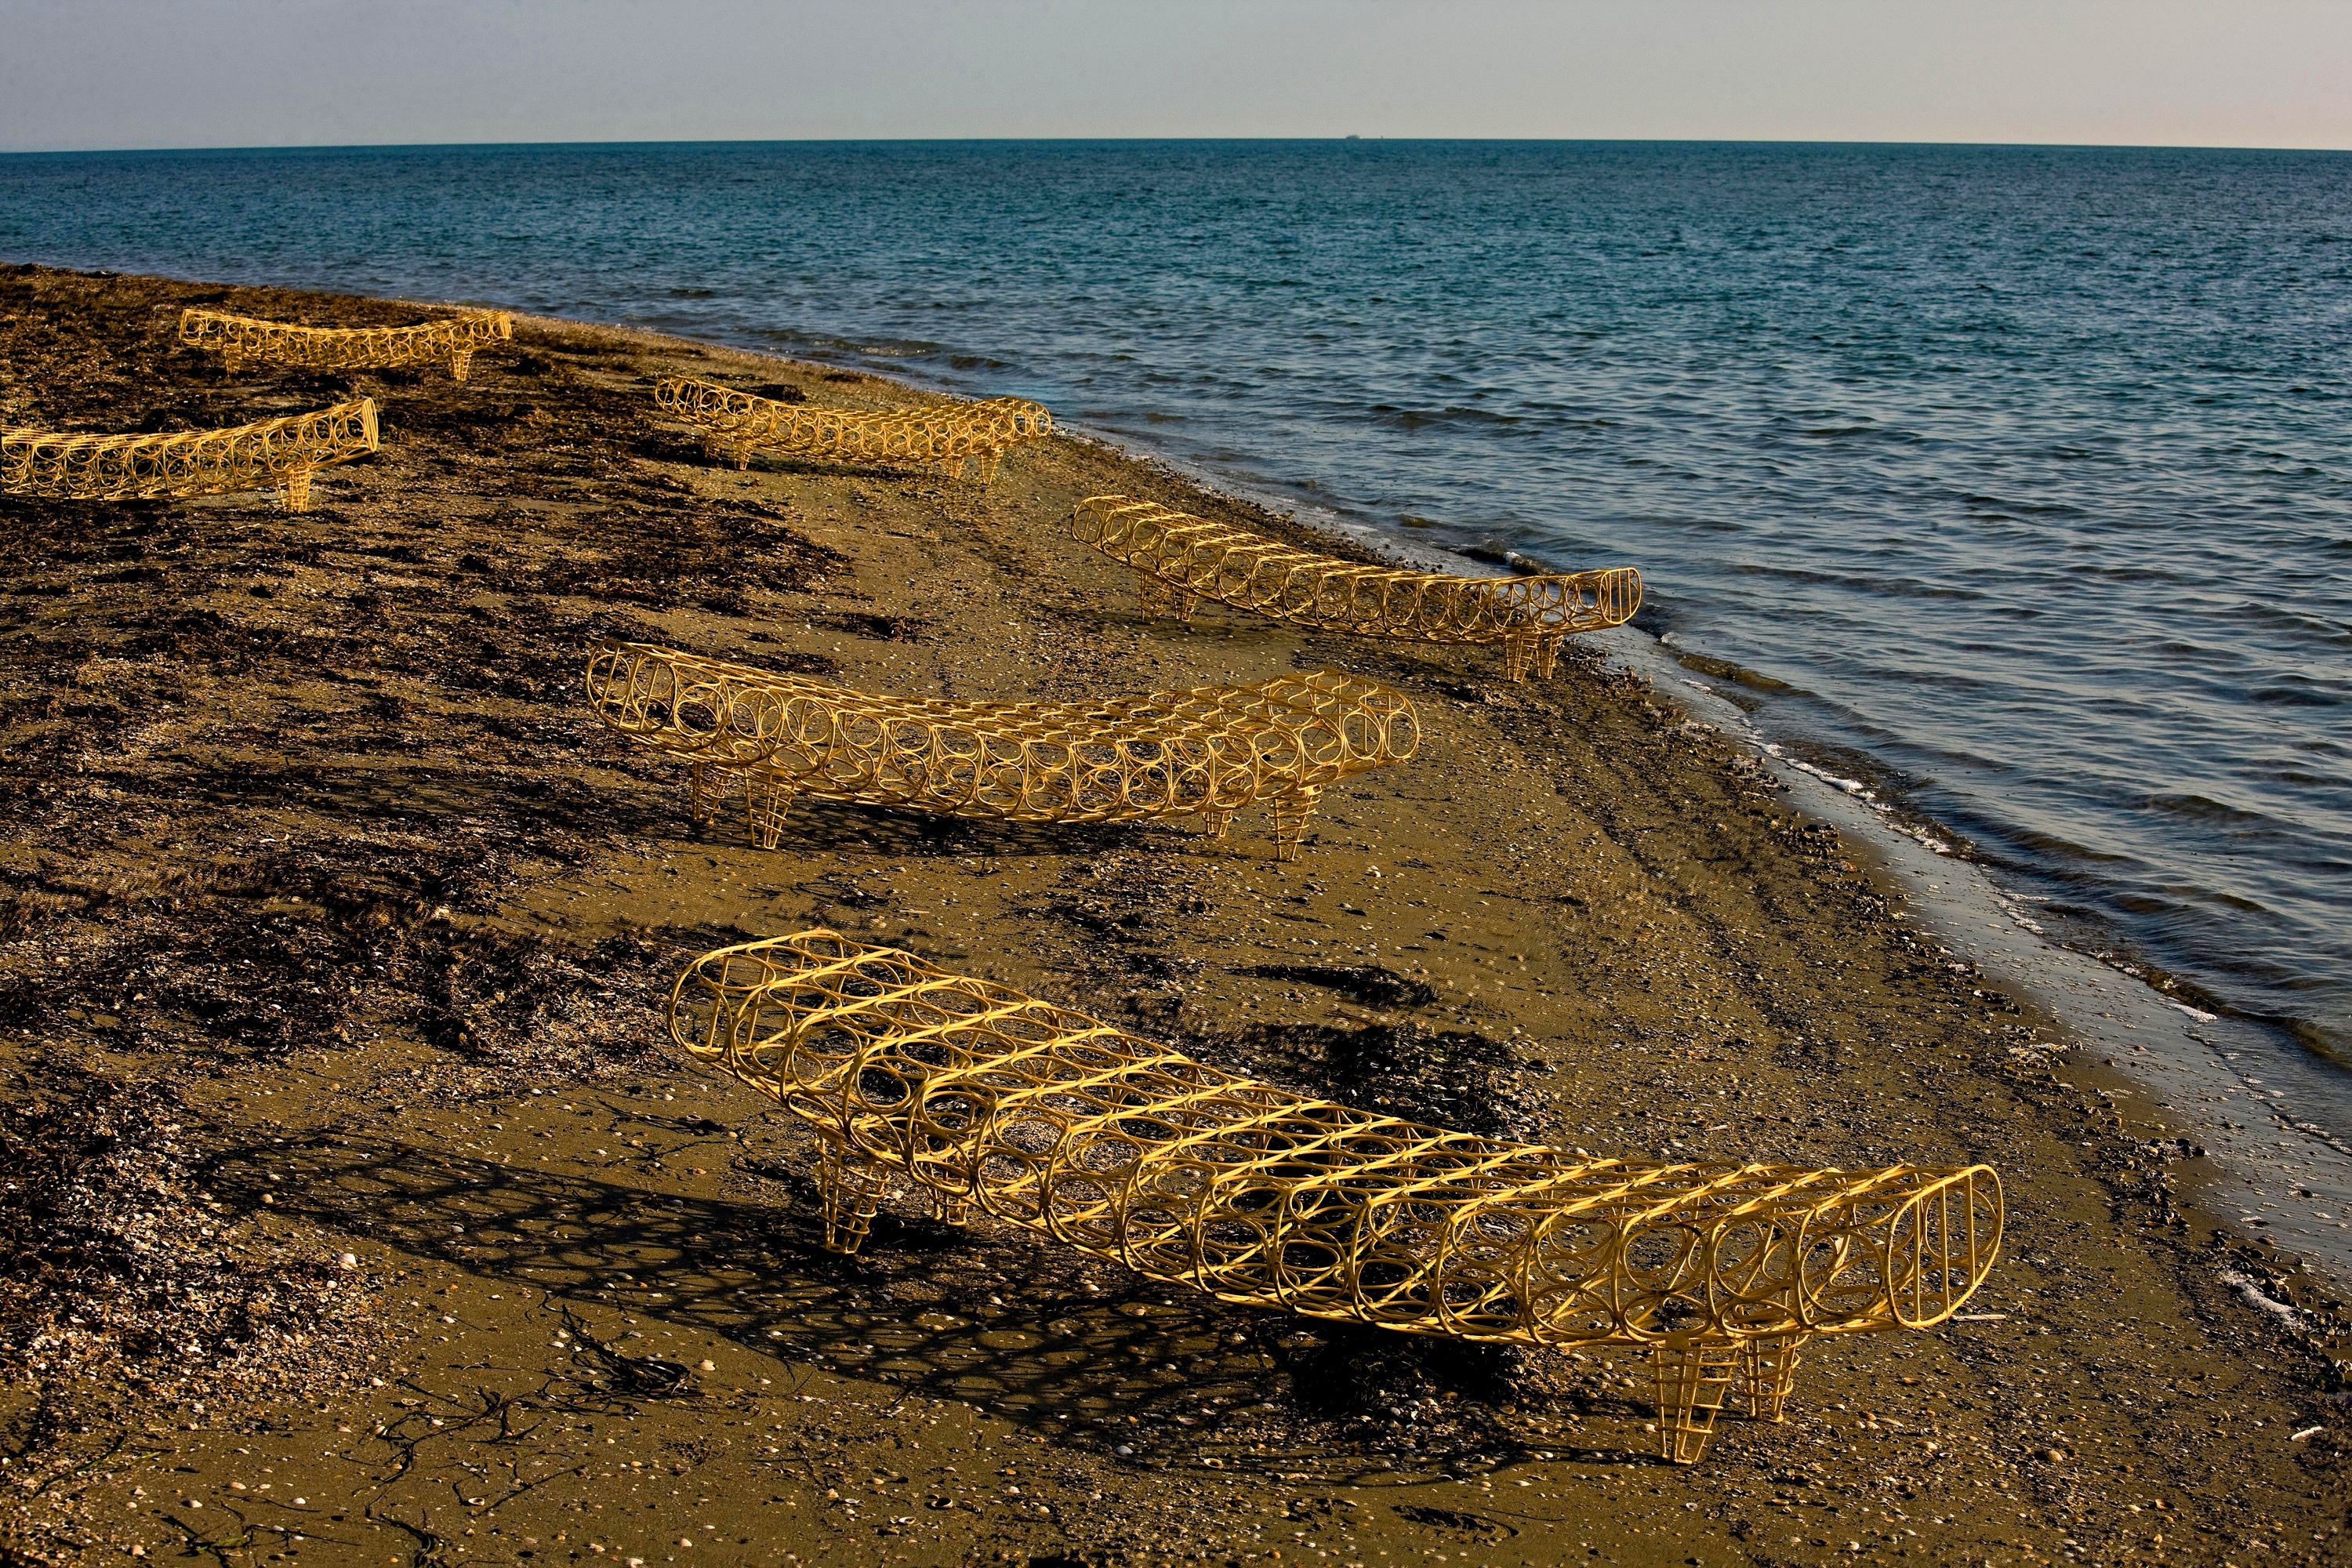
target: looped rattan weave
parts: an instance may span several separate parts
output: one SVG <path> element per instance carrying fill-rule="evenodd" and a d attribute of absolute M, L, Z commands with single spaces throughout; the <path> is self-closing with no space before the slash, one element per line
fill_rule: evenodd
<path fill-rule="evenodd" d="M 688 763 L 697 816 L 705 816 L 739 783 L 745 791 L 753 835 L 772 848 L 795 795 L 1008 821 L 1114 821 L 1206 814 L 1222 837 L 1235 809 L 1262 801 L 1273 807 L 1278 857 L 1294 858 L 1320 791 L 1342 778 L 1412 756 L 1420 731 L 1412 702 L 1384 686 L 1328 670 L 1239 688 L 1216 687 L 1086 703 L 977 703 L 880 696 L 646 644 L 604 643 L 590 655 L 584 686 L 601 719 L 616 731 Z"/>
<path fill-rule="evenodd" d="M 666 415 L 700 428 L 707 453 L 745 468 L 755 450 L 820 461 L 919 468 L 956 479 L 969 459 L 977 459 L 979 485 L 992 482 L 1002 457 L 1012 446 L 1043 437 L 1054 428 L 1050 413 L 1038 404 L 1015 398 L 931 405 L 905 410 L 859 411 L 788 404 L 690 378 L 663 378 L 656 383 L 656 404 Z"/>
<path fill-rule="evenodd" d="M 1503 643 L 1511 680 L 1525 680 L 1530 666 L 1548 678 L 1566 636 L 1622 624 L 1639 609 L 1642 587 L 1639 571 L 1623 567 L 1571 574 L 1487 578 L 1449 576 L 1346 562 L 1129 497 L 1108 494 L 1082 500 L 1073 510 L 1072 531 L 1079 539 L 1132 569 L 1139 603 L 1147 614 L 1169 613 L 1188 621 L 1201 598 L 1208 598 L 1311 628 L 1392 640 L 1451 644 Z"/>
<path fill-rule="evenodd" d="M 376 405 L 364 398 L 320 410 L 223 429 L 147 435 L 100 435 L 28 430 L 0 432 L 0 493 L 68 500 L 121 500 L 234 493 L 278 486 L 289 510 L 307 510 L 312 472 L 379 449 Z"/>
<path fill-rule="evenodd" d="M 236 374 L 247 361 L 319 369 L 391 368 L 423 363 L 446 362 L 454 381 L 467 381 L 473 354 L 486 344 L 512 339 L 512 316 L 505 311 L 467 312 L 404 327 L 321 328 L 265 321 L 190 307 L 183 311 L 178 327 L 181 344 L 219 354 L 227 372 Z"/>
<path fill-rule="evenodd" d="M 950 1219 L 974 1207 L 1146 1274 L 1234 1300 L 1415 1332 L 1540 1346 L 1637 1345 L 1653 1352 L 1666 1458 L 1695 1461 L 1729 1394 L 1755 1416 L 1778 1420 L 1802 1344 L 1812 1337 L 1940 1324 L 1981 1284 L 1997 1255 L 2004 1216 L 2000 1184 L 1990 1168 L 1863 1170 L 1611 1160 L 1415 1125 L 1224 1073 L 1073 1010 L 822 930 L 711 952 L 688 966 L 669 997 L 669 1028 L 677 1044 L 779 1101 L 816 1130 L 827 1246 L 856 1251 L 891 1174 L 909 1176 Z"/>

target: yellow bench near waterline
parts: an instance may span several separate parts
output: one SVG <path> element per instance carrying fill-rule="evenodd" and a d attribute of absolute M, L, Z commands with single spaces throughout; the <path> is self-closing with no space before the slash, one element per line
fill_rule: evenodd
<path fill-rule="evenodd" d="M 314 369 L 395 368 L 417 363 L 446 363 L 455 381 L 467 382 L 473 354 L 486 345 L 512 339 L 512 316 L 506 311 L 477 311 L 447 316 L 408 326 L 351 328 L 315 327 L 256 319 L 191 307 L 182 311 L 177 340 L 184 345 L 221 356 L 225 371 L 236 374 L 248 361 Z"/>
<path fill-rule="evenodd" d="M 1525 680 L 1530 669 L 1549 677 L 1566 637 L 1623 624 L 1639 609 L 1642 593 L 1641 574 L 1634 568 L 1497 578 L 1454 576 L 1348 562 L 1127 496 L 1105 495 L 1080 500 L 1072 511 L 1073 536 L 1130 568 L 1141 609 L 1188 620 L 1202 599 L 1211 599 L 1300 626 L 1378 639 L 1440 644 L 1502 644 L 1511 680 Z"/>
<path fill-rule="evenodd" d="M 158 434 L 105 435 L 21 429 L 0 433 L 0 494 L 79 500 L 179 498 L 277 488 L 288 510 L 308 510 L 312 475 L 319 469 L 379 450 L 378 412 L 373 399 L 362 398 L 320 410 L 220 429 Z"/>
<path fill-rule="evenodd" d="M 1064 703 L 950 701 L 862 692 L 810 678 L 715 660 L 652 644 L 602 644 L 588 658 L 585 690 L 600 719 L 616 731 L 688 763 L 695 814 L 705 821 L 740 786 L 755 838 L 774 847 L 790 802 L 800 795 L 1010 822 L 1101 822 L 1203 816 L 1221 837 L 1236 809 L 1262 802 L 1272 809 L 1278 858 L 1295 858 L 1322 790 L 1347 777 L 1412 757 L 1419 743 L 1418 714 L 1404 696 L 1372 681 L 1327 670 L 1255 684 Z"/>
<path fill-rule="evenodd" d="M 977 1209 L 1149 1276 L 1234 1301 L 1404 1331 L 1559 1350 L 1625 1345 L 1650 1352 L 1665 1458 L 1695 1462 L 1727 1401 L 1767 1421 L 1780 1419 L 1803 1344 L 1822 1337 L 1937 1326 L 1981 1285 L 1998 1256 L 2005 1214 L 2000 1183 L 1990 1167 L 1864 1169 L 1609 1159 L 1431 1127 L 1349 1108 L 1211 1068 L 1087 1015 L 826 930 L 709 952 L 688 966 L 672 989 L 667 1016 L 676 1044 L 775 1100 L 814 1129 L 826 1246 L 856 1252 L 892 1179 L 907 1180 L 952 1222 Z"/>
<path fill-rule="evenodd" d="M 991 484 L 1003 457 L 1012 447 L 1051 434 L 1052 415 L 1040 405 L 1018 398 L 929 405 L 904 410 L 859 411 L 789 403 L 691 378 L 671 377 L 656 381 L 656 403 L 663 414 L 700 429 L 706 453 L 743 468 L 756 451 L 823 462 L 917 468 L 958 479 L 968 461 L 978 461 L 978 484 Z"/>

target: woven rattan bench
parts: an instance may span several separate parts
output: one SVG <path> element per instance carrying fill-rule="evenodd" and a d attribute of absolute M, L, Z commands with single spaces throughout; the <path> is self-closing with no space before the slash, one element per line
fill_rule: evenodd
<path fill-rule="evenodd" d="M 1038 404 L 1012 398 L 926 405 L 906 410 L 858 411 L 793 405 L 688 378 L 666 378 L 656 382 L 656 405 L 666 415 L 701 430 L 706 453 L 745 468 L 755 451 L 824 462 L 914 468 L 960 479 L 968 460 L 977 461 L 979 485 L 992 482 L 1002 457 L 1012 446 L 1043 437 L 1053 430 L 1051 414 Z"/>
<path fill-rule="evenodd" d="M 224 429 L 147 435 L 100 435 L 28 430 L 0 432 L 0 494 L 68 500 L 127 500 L 235 493 L 276 487 L 289 510 L 308 510 L 311 475 L 318 469 L 375 451 L 379 447 L 376 406 L 364 398 L 328 408 Z"/>
<path fill-rule="evenodd" d="M 708 952 L 682 973 L 668 1001 L 669 1029 L 678 1045 L 780 1102 L 816 1130 L 826 1245 L 856 1251 L 891 1177 L 909 1178 L 952 1221 L 974 1208 L 1143 1273 L 1234 1300 L 1413 1332 L 1542 1347 L 1638 1346 L 1652 1352 L 1665 1458 L 1696 1460 L 1728 1396 L 1759 1418 L 1779 1420 L 1801 1345 L 1815 1337 L 1933 1326 L 1947 1320 L 1989 1274 L 2004 1224 L 2001 1187 L 1990 1168 L 1866 1170 L 1597 1159 L 1377 1116 L 1221 1071 L 1079 1013 L 824 930 Z"/>
<path fill-rule="evenodd" d="M 1328 670 L 1245 687 L 1211 688 L 1085 703 L 979 703 L 883 696 L 644 644 L 607 643 L 591 653 L 584 684 L 600 719 L 615 731 L 689 763 L 695 814 L 704 820 L 740 784 L 753 834 L 764 847 L 777 844 L 786 807 L 798 795 L 1006 821 L 1116 821 L 1203 815 L 1222 837 L 1235 809 L 1262 801 L 1273 809 L 1277 857 L 1293 859 L 1321 791 L 1342 778 L 1412 756 L 1419 741 L 1412 704 L 1387 687 Z"/>
<path fill-rule="evenodd" d="M 1313 629 L 1399 641 L 1505 645 L 1509 679 L 1524 681 L 1531 666 L 1548 677 L 1567 636 L 1623 624 L 1639 609 L 1642 587 L 1638 570 L 1619 568 L 1570 574 L 1485 578 L 1434 574 L 1347 562 L 1126 496 L 1106 494 L 1079 501 L 1072 513 L 1073 534 L 1131 569 L 1143 611 L 1189 619 L 1200 600 L 1208 598 Z"/>
<path fill-rule="evenodd" d="M 194 308 L 184 310 L 178 327 L 181 344 L 221 355 L 225 370 L 235 374 L 249 361 L 317 369 L 385 368 L 446 362 L 455 381 L 466 382 L 474 353 L 488 343 L 511 340 L 512 317 L 504 311 L 467 312 L 403 327 L 320 328 L 248 318 Z"/>

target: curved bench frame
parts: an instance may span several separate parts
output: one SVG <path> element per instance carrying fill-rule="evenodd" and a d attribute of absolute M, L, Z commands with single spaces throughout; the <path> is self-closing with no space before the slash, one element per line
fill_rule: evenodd
<path fill-rule="evenodd" d="M 277 487 L 288 510 L 308 510 L 312 473 L 379 449 L 377 409 L 373 399 L 363 398 L 323 409 L 224 429 L 148 435 L 99 435 L 21 429 L 0 434 L 0 493 L 71 500 L 122 500 L 232 493 Z"/>
<path fill-rule="evenodd" d="M 779 1102 L 816 1130 L 827 1247 L 855 1252 L 893 1174 L 908 1177 L 951 1222 L 978 1208 L 1148 1276 L 1235 1301 L 1412 1332 L 1545 1347 L 1635 1345 L 1652 1352 L 1665 1458 L 1696 1461 L 1728 1395 L 1761 1419 L 1780 1420 L 1801 1346 L 1811 1338 L 1941 1324 L 1980 1285 L 1997 1256 L 2005 1215 L 2000 1184 L 1990 1168 L 1869 1170 L 1596 1159 L 1378 1116 L 1223 1072 L 1070 1009 L 931 965 L 908 952 L 817 930 L 705 953 L 673 985 L 667 1018 L 675 1042 Z"/>
<path fill-rule="evenodd" d="M 473 354 L 485 345 L 512 339 L 512 316 L 505 311 L 467 312 L 404 327 L 322 328 L 265 321 L 190 307 L 180 317 L 178 341 L 182 345 L 221 355 L 225 372 L 235 375 L 248 361 L 320 369 L 400 367 L 421 363 L 446 362 L 454 381 L 467 382 Z"/>
<path fill-rule="evenodd" d="M 1222 838 L 1235 809 L 1262 801 L 1272 806 L 1278 858 L 1294 858 L 1321 791 L 1339 779 L 1412 756 L 1419 742 L 1417 714 L 1407 698 L 1378 684 L 1328 670 L 1239 688 L 1209 688 L 1087 703 L 964 703 L 873 694 L 646 644 L 606 642 L 589 656 L 584 688 L 601 720 L 615 731 L 689 763 L 695 816 L 704 822 L 739 784 L 744 791 L 752 833 L 764 848 L 776 846 L 787 807 L 797 795 L 1003 821 L 1117 821 L 1205 815 Z"/>
<path fill-rule="evenodd" d="M 1016 444 L 1041 438 L 1053 431 L 1052 415 L 1040 405 L 1016 398 L 932 405 L 907 410 L 859 411 L 787 404 L 704 381 L 673 377 L 656 381 L 656 402 L 662 414 L 701 429 L 706 454 L 744 469 L 755 450 L 825 462 L 915 468 L 958 480 L 968 459 L 978 459 L 978 485 L 992 483 L 1004 452 Z"/>
<path fill-rule="evenodd" d="M 1639 571 L 1625 567 L 1569 574 L 1486 578 L 1442 575 L 1347 562 L 1122 495 L 1083 499 L 1074 509 L 1071 526 L 1075 536 L 1132 570 L 1139 605 L 1146 615 L 1171 613 L 1186 623 L 1203 597 L 1318 630 L 1394 640 L 1447 644 L 1503 643 L 1511 680 L 1525 681 L 1531 665 L 1545 678 L 1555 668 L 1559 644 L 1569 636 L 1622 624 L 1638 610 L 1643 588 Z"/>

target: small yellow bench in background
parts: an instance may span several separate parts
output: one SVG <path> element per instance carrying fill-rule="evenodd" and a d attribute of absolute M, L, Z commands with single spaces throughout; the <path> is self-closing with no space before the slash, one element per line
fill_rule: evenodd
<path fill-rule="evenodd" d="M 589 657 L 585 690 L 600 719 L 616 731 L 689 763 L 695 814 L 703 820 L 740 784 L 745 794 L 752 832 L 763 847 L 775 847 L 789 804 L 797 795 L 1003 821 L 1110 822 L 1203 815 L 1222 837 L 1235 809 L 1261 801 L 1272 806 L 1278 858 L 1295 858 L 1321 791 L 1343 778 L 1412 756 L 1420 739 L 1416 711 L 1405 697 L 1376 683 L 1328 670 L 1258 683 L 1066 704 L 959 702 L 865 693 L 801 676 L 761 670 L 646 644 L 604 643 Z"/>
<path fill-rule="evenodd" d="M 221 429 L 145 435 L 97 435 L 22 429 L 0 433 L 0 494 L 68 500 L 121 500 L 223 494 L 278 487 L 288 510 L 308 510 L 312 473 L 379 449 L 377 410 L 373 399 L 362 398 L 320 410 Z"/>
<path fill-rule="evenodd" d="M 1531 666 L 1543 677 L 1552 673 L 1559 645 L 1568 636 L 1623 624 L 1638 610 L 1643 592 L 1640 573 L 1630 567 L 1574 574 L 1494 578 L 1452 576 L 1350 563 L 1125 496 L 1105 495 L 1084 499 L 1074 509 L 1071 526 L 1075 536 L 1132 570 L 1139 603 L 1147 615 L 1169 612 L 1186 621 L 1203 597 L 1313 629 L 1382 639 L 1442 644 L 1503 644 L 1510 679 L 1525 680 Z"/>
<path fill-rule="evenodd" d="M 1601 1158 L 1416 1124 L 1315 1099 L 1217 1069 L 1074 1010 L 823 929 L 708 952 L 683 972 L 668 999 L 668 1028 L 678 1046 L 777 1101 L 814 1129 L 827 1247 L 855 1252 L 892 1175 L 908 1178 L 950 1222 L 974 1208 L 1146 1275 L 1234 1301 L 1403 1331 L 1563 1350 L 1622 1344 L 1652 1352 L 1664 1458 L 1684 1464 L 1701 1457 L 1717 1414 L 1735 1394 L 1752 1416 L 1780 1420 L 1801 1345 L 1817 1337 L 1933 1327 L 1947 1321 L 1990 1273 L 2005 1220 L 2000 1182 L 1989 1167 L 1872 1170 Z"/>
<path fill-rule="evenodd" d="M 512 316 L 505 311 L 467 312 L 403 327 L 322 328 L 265 321 L 190 307 L 181 313 L 178 340 L 184 345 L 220 355 L 226 371 L 236 374 L 247 361 L 317 369 L 395 368 L 423 363 L 446 362 L 454 381 L 467 382 L 473 353 L 487 344 L 511 340 Z"/>
<path fill-rule="evenodd" d="M 656 405 L 665 415 L 699 428 L 707 454 L 743 468 L 756 451 L 823 462 L 917 468 L 958 479 L 968 460 L 978 460 L 978 484 L 991 484 L 1003 456 L 1011 447 L 1047 436 L 1054 427 L 1051 414 L 1040 405 L 1016 398 L 930 405 L 905 410 L 859 411 L 789 404 L 692 378 L 664 378 L 656 382 Z"/>

